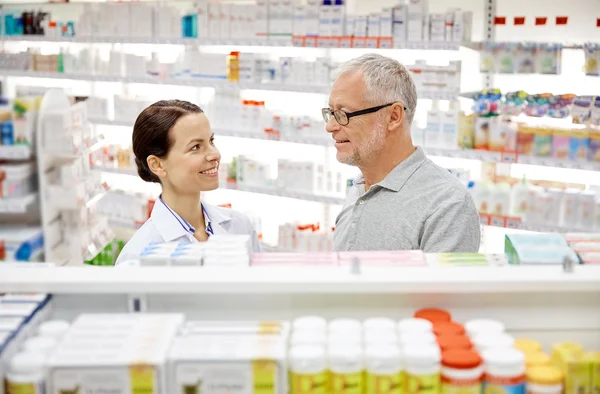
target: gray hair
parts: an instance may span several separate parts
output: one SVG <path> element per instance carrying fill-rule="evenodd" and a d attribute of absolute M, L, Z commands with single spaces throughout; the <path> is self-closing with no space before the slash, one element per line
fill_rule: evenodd
<path fill-rule="evenodd" d="M 365 100 L 372 102 L 375 106 L 394 102 L 398 102 L 406 107 L 406 116 L 409 126 L 411 125 L 414 117 L 417 103 L 417 94 L 415 85 L 412 77 L 410 73 L 401 63 L 394 59 L 377 54 L 367 54 L 351 60 L 341 65 L 335 72 L 336 78 L 344 74 L 355 72 L 361 73 L 367 89 Z"/>

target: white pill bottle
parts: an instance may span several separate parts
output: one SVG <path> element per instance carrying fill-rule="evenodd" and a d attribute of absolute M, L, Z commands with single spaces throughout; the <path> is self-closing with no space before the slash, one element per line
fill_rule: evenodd
<path fill-rule="evenodd" d="M 15 355 L 10 362 L 8 372 L 6 375 L 7 394 L 21 394 L 25 393 L 32 394 L 45 394 L 45 362 L 46 358 L 44 354 L 31 352 L 22 352 Z"/>
<path fill-rule="evenodd" d="M 327 394 L 327 368 L 326 363 L 325 350 L 323 346 L 313 345 L 298 345 L 291 348 L 289 352 L 289 374 L 290 394 Z"/>
<path fill-rule="evenodd" d="M 362 347 L 351 342 L 348 343 L 336 342 L 329 345 L 328 354 L 329 384 L 328 394 L 363 394 L 364 386 L 364 367 Z"/>
<path fill-rule="evenodd" d="M 397 346 L 383 345 L 374 345 L 367 348 L 365 353 L 366 365 L 366 380 L 365 384 L 366 390 L 365 392 L 369 394 L 402 394 L 404 387 L 404 377 L 401 353 Z"/>

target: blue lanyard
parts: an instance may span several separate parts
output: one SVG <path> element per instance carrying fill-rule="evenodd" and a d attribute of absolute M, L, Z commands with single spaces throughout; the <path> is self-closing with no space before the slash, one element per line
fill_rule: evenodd
<path fill-rule="evenodd" d="M 195 232 L 195 228 L 184 219 L 180 217 L 180 216 L 170 209 L 168 205 L 164 202 L 161 196 L 159 198 L 160 201 L 167 209 L 184 229 L 188 232 L 193 235 Z M 205 217 L 205 221 L 208 223 L 206 229 L 207 234 L 214 235 L 214 234 L 210 220 L 210 218 L 203 204 L 202 203 L 202 207 Z"/>

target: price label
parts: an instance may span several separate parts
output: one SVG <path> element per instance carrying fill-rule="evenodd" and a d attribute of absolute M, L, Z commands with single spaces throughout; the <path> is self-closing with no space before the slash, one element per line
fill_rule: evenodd
<path fill-rule="evenodd" d="M 330 48 L 331 46 L 331 39 L 327 37 L 319 37 L 317 40 L 317 47 L 322 48 Z"/>
<path fill-rule="evenodd" d="M 506 228 L 515 229 L 520 229 L 521 227 L 521 220 L 518 218 L 506 218 Z"/>
<path fill-rule="evenodd" d="M 342 48 L 351 48 L 352 46 L 352 38 L 350 37 L 343 37 L 339 39 L 339 47 Z"/>
<path fill-rule="evenodd" d="M 497 227 L 505 227 L 505 221 L 504 217 L 498 216 L 492 216 L 490 222 L 491 225 Z"/>
<path fill-rule="evenodd" d="M 317 37 L 305 37 L 304 43 L 305 47 L 317 47 Z"/>
<path fill-rule="evenodd" d="M 390 37 L 381 37 L 379 40 L 379 48 L 388 49 L 394 48 L 393 47 L 393 39 Z"/>
<path fill-rule="evenodd" d="M 305 37 L 301 36 L 294 36 L 292 40 L 292 45 L 295 47 L 304 47 L 305 45 Z"/>
<path fill-rule="evenodd" d="M 490 221 L 490 217 L 488 215 L 482 214 L 480 216 L 480 224 L 485 226 L 489 225 Z"/>
<path fill-rule="evenodd" d="M 366 47 L 370 49 L 375 49 L 378 47 L 378 43 L 379 39 L 376 37 L 368 37 L 366 40 Z"/>
<path fill-rule="evenodd" d="M 499 160 L 503 163 L 512 164 L 517 163 L 517 154 L 514 152 L 503 152 L 501 155 L 501 160 Z"/>
<path fill-rule="evenodd" d="M 352 44 L 353 48 L 365 48 L 366 46 L 366 39 L 363 37 L 354 37 L 353 40 Z"/>

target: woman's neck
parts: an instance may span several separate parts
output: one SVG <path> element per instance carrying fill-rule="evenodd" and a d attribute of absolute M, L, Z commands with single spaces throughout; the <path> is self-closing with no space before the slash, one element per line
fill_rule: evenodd
<path fill-rule="evenodd" d="M 202 229 L 204 225 L 204 214 L 201 203 L 200 194 L 195 195 L 183 194 L 178 194 L 165 188 L 162 193 L 162 198 L 166 205 L 196 229 Z"/>

